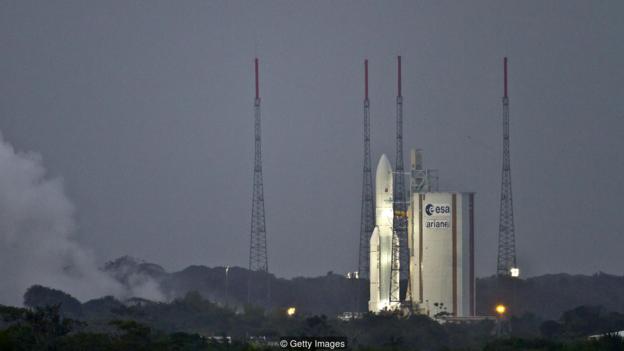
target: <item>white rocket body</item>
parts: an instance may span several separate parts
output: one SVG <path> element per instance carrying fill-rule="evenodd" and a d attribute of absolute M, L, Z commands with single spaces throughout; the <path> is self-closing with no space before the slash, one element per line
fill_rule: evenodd
<path fill-rule="evenodd" d="M 392 168 L 388 159 L 385 155 L 382 155 L 378 164 L 375 177 L 376 195 L 376 227 L 372 234 L 370 244 L 371 249 L 370 256 L 370 292 L 369 311 L 374 312 L 394 309 L 395 305 L 390 303 L 390 293 L 392 288 L 391 269 L 392 254 L 393 224 L 393 179 Z"/>

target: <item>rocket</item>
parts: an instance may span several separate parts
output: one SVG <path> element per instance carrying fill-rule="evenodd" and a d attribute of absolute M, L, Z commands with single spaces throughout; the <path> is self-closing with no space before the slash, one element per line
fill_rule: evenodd
<path fill-rule="evenodd" d="M 391 310 L 395 308 L 395 303 L 390 303 L 390 294 L 392 287 L 391 270 L 392 254 L 393 228 L 393 176 L 391 164 L 385 153 L 380 159 L 376 171 L 375 179 L 376 197 L 375 196 L 376 208 L 375 213 L 376 225 L 370 239 L 370 290 L 369 311 L 374 312 L 378 312 L 384 310 Z M 395 270 L 394 274 L 400 273 Z"/>

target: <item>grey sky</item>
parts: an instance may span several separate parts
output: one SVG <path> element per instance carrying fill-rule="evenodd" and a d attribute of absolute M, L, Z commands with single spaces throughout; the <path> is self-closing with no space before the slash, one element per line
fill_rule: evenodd
<path fill-rule="evenodd" d="M 94 250 L 100 263 L 127 253 L 177 270 L 191 264 L 247 266 L 253 155 L 253 56 L 260 57 L 265 191 L 270 270 L 280 276 L 309 275 L 356 270 L 361 195 L 363 60 L 369 58 L 373 163 L 385 152 L 394 164 L 395 55 L 403 55 L 405 148 L 424 148 L 426 166 L 439 169 L 441 189 L 477 191 L 477 273 L 480 277 L 495 272 L 501 157 L 502 56 L 509 55 L 512 167 L 519 264 L 526 276 L 551 272 L 592 273 L 598 271 L 622 274 L 624 238 L 622 228 L 624 105 L 624 2 L 618 1 L 429 1 L 325 2 L 261 1 L 157 1 L 59 2 L 1 1 L 0 12 L 0 131 L 17 149 L 39 151 L 51 175 L 63 177 L 67 193 L 77 207 L 77 240 Z"/>

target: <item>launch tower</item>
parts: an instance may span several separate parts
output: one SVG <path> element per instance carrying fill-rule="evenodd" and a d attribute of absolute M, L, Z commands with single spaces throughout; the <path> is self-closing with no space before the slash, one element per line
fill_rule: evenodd
<path fill-rule="evenodd" d="M 259 94 L 259 75 L 258 58 L 255 58 L 255 91 L 254 110 L 255 114 L 254 121 L 254 147 L 255 151 L 253 177 L 253 190 L 250 241 L 248 291 L 247 302 L 250 303 L 252 299 L 252 288 L 266 284 L 266 297 L 267 305 L 270 300 L 270 290 L 268 270 L 268 260 L 267 249 L 263 187 L 262 164 L 261 137 L 261 109 L 260 105 L 261 101 Z M 255 284 L 251 281 L 255 271 L 266 273 L 266 282 L 263 284 Z"/>
<path fill-rule="evenodd" d="M 510 158 L 509 112 L 508 82 L 507 65 L 507 56 L 504 59 L 504 95 L 502 99 L 503 109 L 503 154 L 502 177 L 500 205 L 497 269 L 497 275 L 502 276 L 517 276 L 519 273 L 516 263 L 515 236 L 512 190 Z"/>
<path fill-rule="evenodd" d="M 364 60 L 365 83 L 363 109 L 363 122 L 364 150 L 363 173 L 362 191 L 361 214 L 360 236 L 359 241 L 359 252 L 358 271 L 360 279 L 367 278 L 369 274 L 369 247 L 370 237 L 375 225 L 374 211 L 375 211 L 373 196 L 373 189 L 371 167 L 370 136 L 370 121 L 369 108 L 370 106 L 368 94 L 368 60 Z"/>
<path fill-rule="evenodd" d="M 407 205 L 403 156 L 403 106 L 401 78 L 401 56 L 397 56 L 397 61 L 398 65 L 397 78 L 396 119 L 396 155 L 393 185 L 393 212 L 394 216 L 393 221 L 392 258 L 392 290 L 390 293 L 390 302 L 401 302 L 400 291 L 400 280 L 407 277 L 407 262 L 408 256 L 407 233 L 408 220 L 407 219 Z"/>

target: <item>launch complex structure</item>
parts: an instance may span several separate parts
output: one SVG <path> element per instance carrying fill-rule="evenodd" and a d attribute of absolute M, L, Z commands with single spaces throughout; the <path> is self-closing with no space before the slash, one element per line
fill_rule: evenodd
<path fill-rule="evenodd" d="M 368 86 L 368 62 L 365 61 L 364 140 L 364 170 L 358 270 L 361 277 L 368 277 L 370 286 L 369 311 L 375 313 L 385 312 L 419 313 L 442 318 L 475 318 L 475 226 L 474 222 L 475 204 L 475 193 L 451 191 L 443 192 L 438 191 L 437 171 L 424 168 L 420 150 L 411 150 L 411 171 L 406 173 L 403 168 L 403 100 L 401 82 L 401 56 L 397 60 L 396 132 L 396 154 L 394 171 L 386 154 L 381 156 L 377 166 L 373 188 L 370 154 L 370 124 Z M 515 277 L 519 272 L 516 265 L 509 149 L 509 101 L 507 93 L 507 57 L 504 61 L 503 126 L 503 159 L 498 260 L 497 274 Z M 368 250 L 368 262 L 364 259 L 367 253 L 363 250 Z M 409 177 L 409 188 L 404 180 Z"/>
<path fill-rule="evenodd" d="M 403 169 L 403 105 L 401 56 L 397 56 L 396 132 L 396 153 L 394 171 L 387 155 L 382 155 L 377 166 L 374 181 L 372 175 L 370 136 L 370 112 L 368 60 L 364 60 L 364 100 L 363 104 L 364 146 L 363 178 L 358 263 L 358 275 L 362 280 L 369 279 L 369 298 L 368 308 L 370 312 L 397 311 L 426 314 L 432 316 L 470 317 L 475 315 L 475 279 L 474 256 L 475 247 L 474 192 L 438 192 L 438 170 L 424 168 L 422 151 L 413 149 L 410 154 L 411 166 L 409 173 Z M 259 86 L 259 62 L 257 57 L 254 61 L 255 75 L 254 121 L 254 151 L 253 186 L 249 257 L 248 301 L 270 306 L 270 279 L 268 263 L 262 168 L 261 117 Z M 503 130 L 503 163 L 497 274 L 516 277 L 519 272 L 516 263 L 509 149 L 509 99 L 507 93 L 507 57 L 504 61 Z"/>

